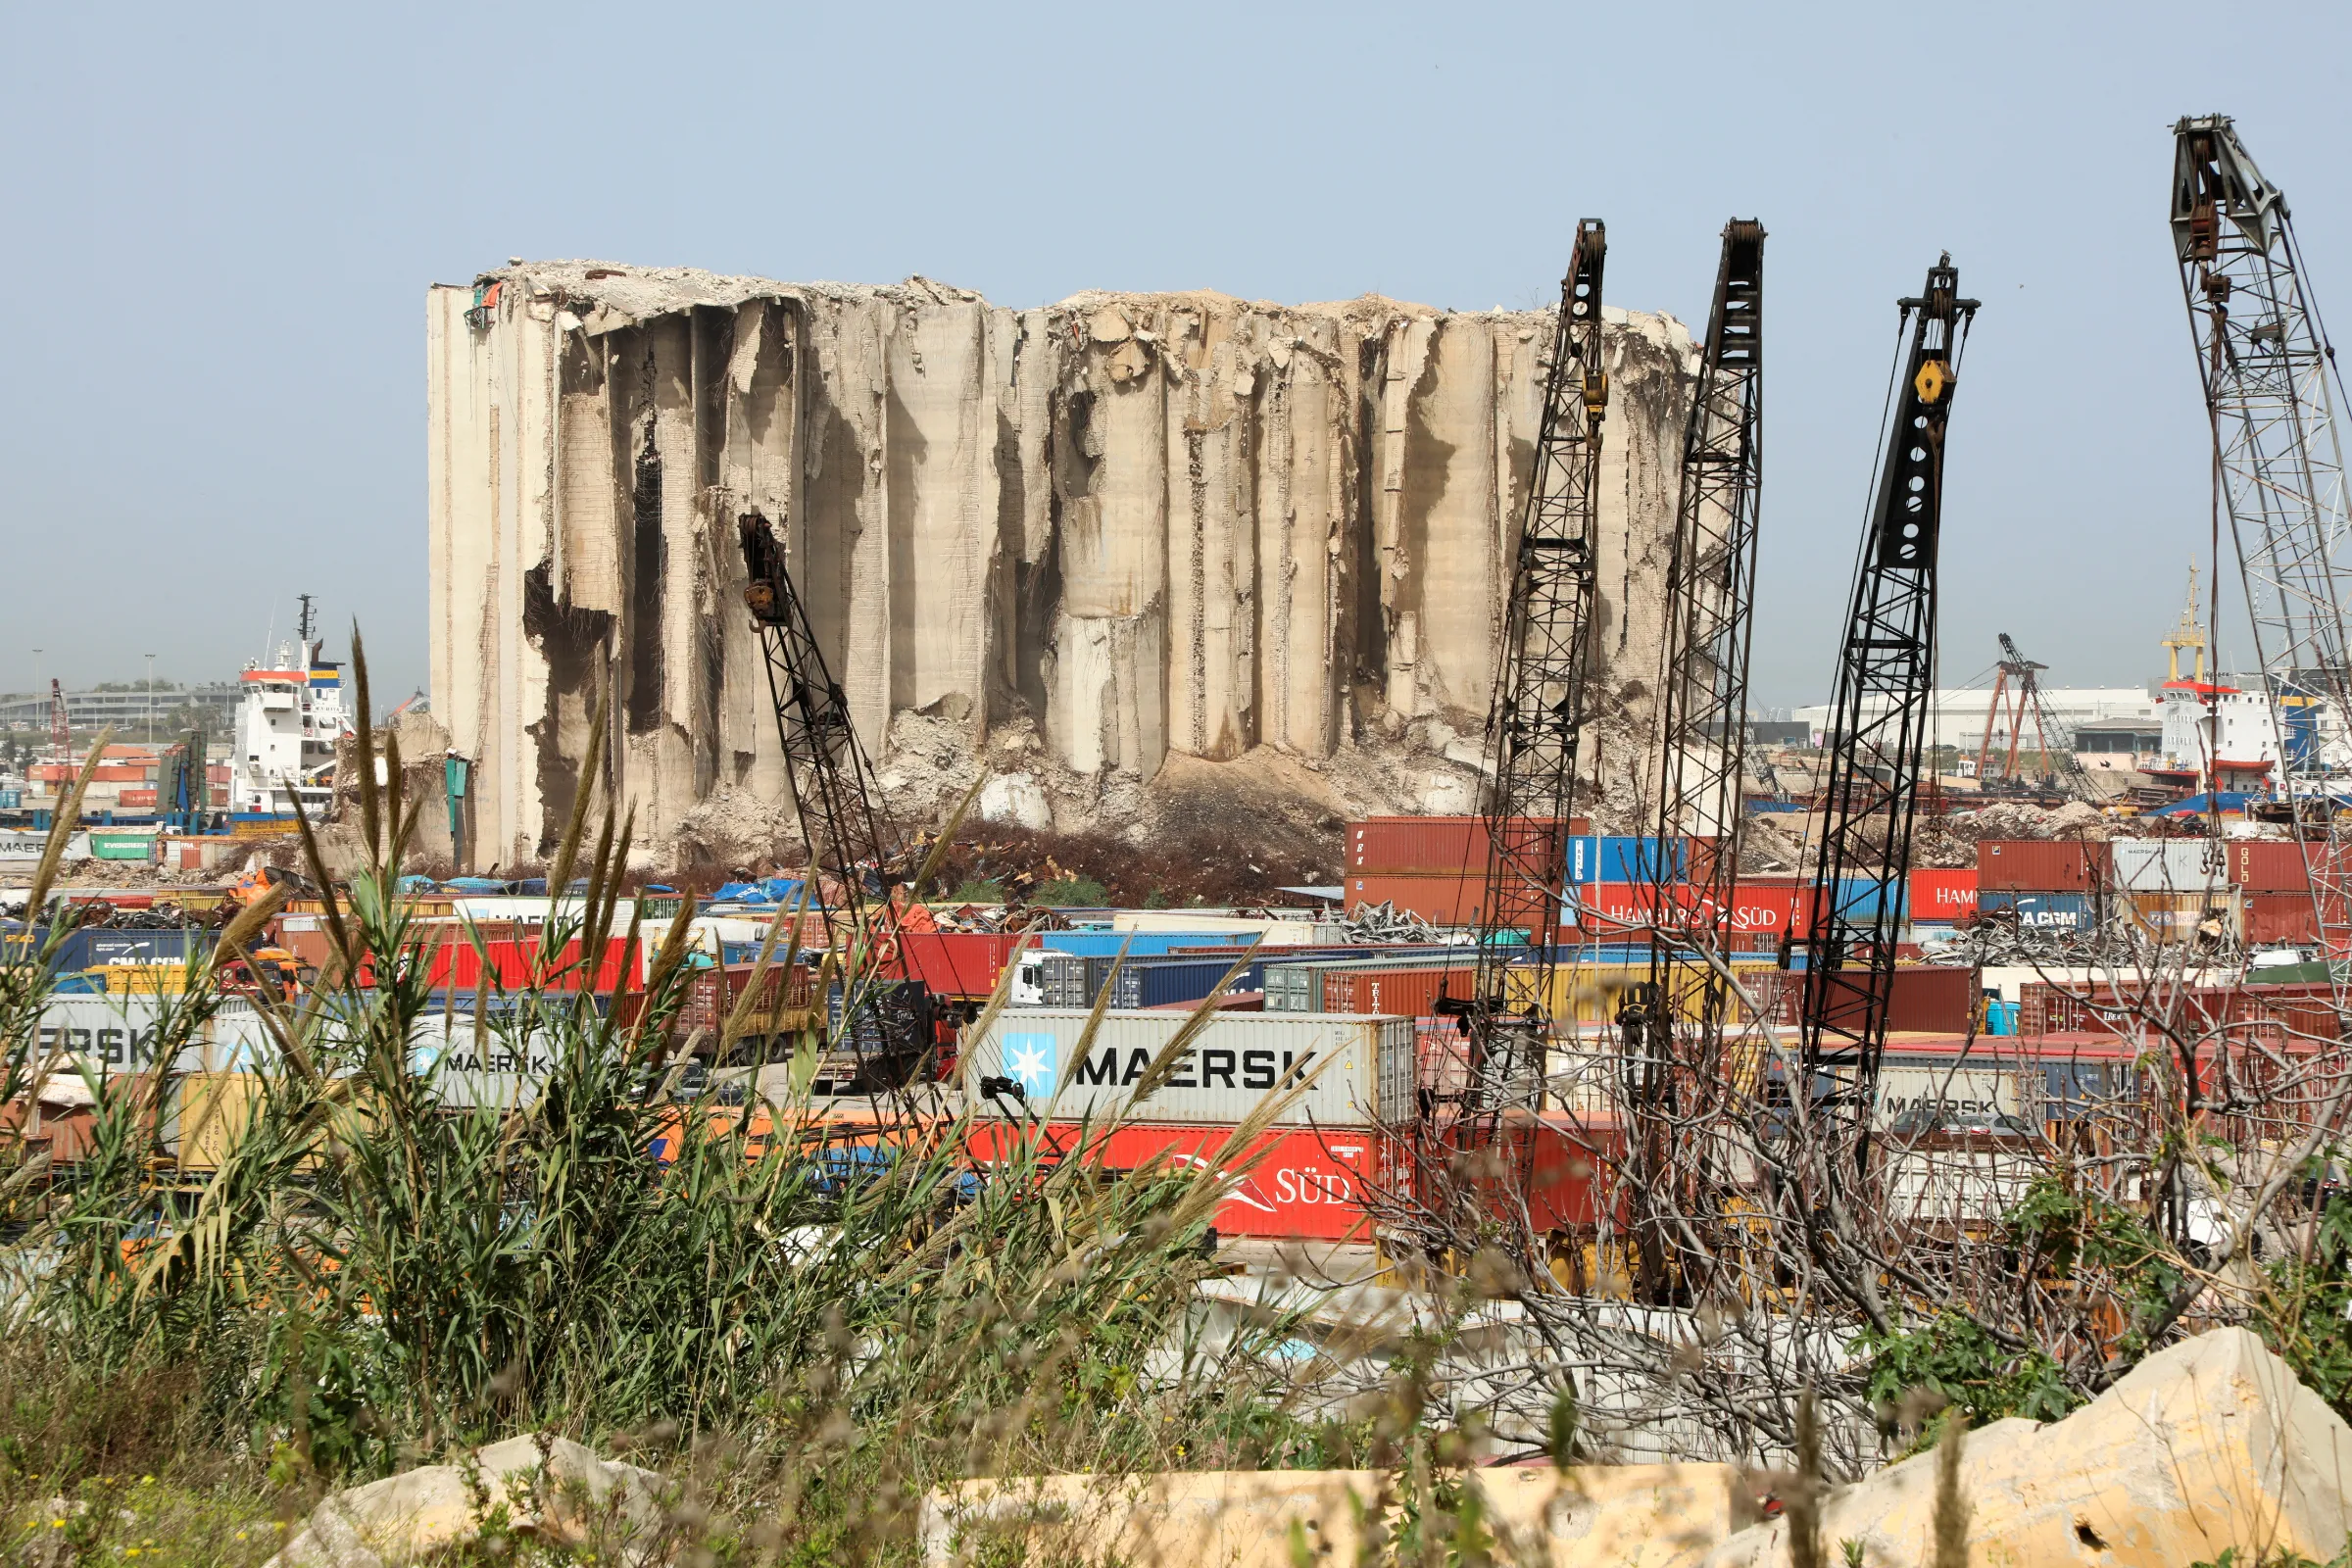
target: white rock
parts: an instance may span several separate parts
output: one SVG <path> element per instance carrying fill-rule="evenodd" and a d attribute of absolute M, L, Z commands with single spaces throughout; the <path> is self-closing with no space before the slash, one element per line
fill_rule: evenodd
<path fill-rule="evenodd" d="M 601 1457 L 570 1440 L 525 1436 L 476 1449 L 470 1467 L 452 1464 L 426 1466 L 328 1495 L 270 1564 L 270 1568 L 392 1568 L 475 1539 L 501 1505 L 515 1535 L 574 1546 L 601 1536 L 649 1545 L 663 1522 L 660 1494 L 667 1483 L 658 1473 Z"/>
<path fill-rule="evenodd" d="M 977 805 L 982 819 L 1015 824 L 1040 831 L 1049 830 L 1053 827 L 1052 809 L 1044 788 L 1033 774 L 1023 772 L 993 776 L 983 787 Z"/>

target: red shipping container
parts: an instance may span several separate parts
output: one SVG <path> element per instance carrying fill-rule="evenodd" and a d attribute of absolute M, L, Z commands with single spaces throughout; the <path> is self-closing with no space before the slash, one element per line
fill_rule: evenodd
<path fill-rule="evenodd" d="M 1971 968 L 1921 965 L 1896 968 L 1888 1000 L 1887 1029 L 1905 1033 L 1965 1033 L 1978 999 L 1975 971 Z M 1853 991 L 1840 987 L 1831 993 L 1829 1022 L 1843 1027 L 1859 1027 L 1864 1012 Z M 1863 972 L 1848 970 L 1847 977 L 1856 988 L 1863 983 Z M 1796 1008 L 1801 1012 L 1802 997 L 1796 998 Z"/>
<path fill-rule="evenodd" d="M 892 977 L 921 980 L 932 994 L 957 1000 L 983 1000 L 992 995 L 1002 974 L 1022 941 L 1020 933 L 956 932 L 903 932 L 898 936 L 899 959 L 888 969 Z"/>
<path fill-rule="evenodd" d="M 1136 1124 L 1091 1133 L 1083 1144 L 1076 1124 L 1051 1123 L 1037 1133 L 1049 1148 L 1121 1173 L 1162 1164 L 1181 1171 L 1222 1169 L 1235 1176 L 1211 1222 L 1221 1235 L 1289 1239 L 1371 1241 L 1365 1197 L 1387 1168 L 1382 1139 L 1370 1132 L 1315 1128 L 1269 1132 L 1228 1154 L 1233 1128 Z M 983 1121 L 970 1128 L 967 1147 L 974 1160 L 984 1166 L 1006 1155 L 1018 1131 L 1015 1123 Z"/>
<path fill-rule="evenodd" d="M 2235 840 L 2224 843 L 2228 881 L 2255 894 L 2304 893 L 2310 885 L 2309 864 L 2324 858 L 2327 852 L 2325 845 L 2308 846 L 2292 841 Z"/>
<path fill-rule="evenodd" d="M 157 803 L 157 790 L 150 788 L 138 789 L 122 789 L 116 794 L 117 805 L 122 808 L 153 808 Z"/>
<path fill-rule="evenodd" d="M 1768 946 L 1786 934 L 1801 937 L 1809 933 L 1813 893 L 1809 883 L 1792 878 L 1747 879 L 1735 885 L 1727 932 L 1737 948 L 1740 939 L 1766 939 Z M 1587 938 L 1604 941 L 1611 933 L 1625 934 L 1624 922 L 1648 922 L 1656 906 L 1657 890 L 1648 884 L 1599 884 L 1578 889 L 1578 904 L 1596 912 L 1600 918 L 1582 922 Z M 1693 889 L 1681 892 L 1686 906 L 1693 905 L 1701 895 Z"/>
<path fill-rule="evenodd" d="M 1978 883 L 1983 891 L 2093 892 L 2105 887 L 2111 857 L 2107 844 L 2067 840 L 1984 840 L 1979 842 Z"/>
<path fill-rule="evenodd" d="M 1483 866 L 1469 873 L 1350 873 L 1344 884 L 1347 909 L 1385 902 L 1440 926 L 1468 926 L 1477 924 L 1485 906 L 1486 880 Z"/>
<path fill-rule="evenodd" d="M 1475 993 L 1475 965 L 1457 964 L 1433 967 L 1406 967 L 1329 971 L 1323 977 L 1324 1010 L 1331 1012 L 1420 1017 L 1434 1015 L 1439 995 L 1465 1000 Z"/>
<path fill-rule="evenodd" d="M 1357 873 L 1466 873 L 1483 878 L 1491 848 L 1485 818 L 1476 816 L 1373 816 L 1348 826 L 1345 867 L 1350 878 Z M 1553 822 L 1551 836 L 1559 846 L 1555 858 L 1565 858 L 1565 838 L 1589 832 L 1589 820 L 1570 817 L 1567 834 L 1560 834 Z"/>
<path fill-rule="evenodd" d="M 1976 912 L 1978 906 L 1978 872 L 1970 869 L 1913 869 L 1908 876 L 1909 914 L 1913 920 L 1941 923 L 1953 921 Z"/>
<path fill-rule="evenodd" d="M 2247 944 L 2307 944 L 2319 941 L 2321 935 L 2313 898 L 2308 892 L 2247 892 L 2243 895 L 2242 939 Z"/>

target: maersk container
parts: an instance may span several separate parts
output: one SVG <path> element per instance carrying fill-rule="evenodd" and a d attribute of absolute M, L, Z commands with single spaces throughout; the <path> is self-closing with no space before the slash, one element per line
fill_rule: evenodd
<path fill-rule="evenodd" d="M 2013 913 L 2020 930 L 2086 932 L 2098 926 L 2097 901 L 2087 893 L 2021 892 L 2007 889 L 1984 888 L 1980 895 L 1980 913 L 1988 916 Z"/>
<path fill-rule="evenodd" d="M 1194 1125 L 1233 1125 L 1256 1111 L 1269 1096 L 1304 1087 L 1276 1119 L 1274 1125 L 1364 1126 L 1400 1124 L 1415 1115 L 1416 1028 L 1412 1019 L 1313 1013 L 1216 1012 L 1194 1034 L 1168 1079 L 1146 1099 L 1135 1100 L 1135 1090 L 1155 1056 L 1190 1020 L 1182 1012 L 1109 1009 L 1083 1054 L 1078 1051 L 1092 1014 L 1075 1008 L 1004 1011 L 962 1054 L 962 1086 L 969 1105 L 981 1116 L 1063 1120 L 1111 1118 Z"/>

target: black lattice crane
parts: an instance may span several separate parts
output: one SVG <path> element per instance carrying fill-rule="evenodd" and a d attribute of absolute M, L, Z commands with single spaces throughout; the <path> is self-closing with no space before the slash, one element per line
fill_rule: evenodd
<path fill-rule="evenodd" d="M 1457 1005 L 1470 1034 L 1470 1099 L 1481 1113 L 1535 1103 L 1541 1093 L 1557 939 L 1567 890 L 1566 832 L 1587 708 L 1586 687 L 1595 579 L 1597 470 L 1608 393 L 1600 315 L 1606 240 L 1600 220 L 1580 220 L 1558 314 L 1527 503 L 1518 534 L 1487 734 L 1490 781 L 1485 812 L 1489 849 L 1474 997 Z"/>
<path fill-rule="evenodd" d="M 1887 1019 L 1932 693 L 1937 566 L 1946 431 L 1964 338 L 1980 303 L 1957 296 L 1957 273 L 1946 254 L 1928 273 L 1924 295 L 1898 302 L 1910 333 L 1862 543 L 1839 659 L 1827 748 L 1822 842 L 1816 872 L 1800 1020 L 1799 1082 L 1790 1088 L 1832 1118 L 1828 1130 L 1850 1137 L 1857 1162 L 1867 1161 L 1869 1126 Z"/>
<path fill-rule="evenodd" d="M 823 920 L 830 942 L 871 938 L 890 922 L 889 885 L 899 847 L 872 779 L 872 764 L 855 730 L 846 695 L 831 673 L 786 563 L 785 550 L 762 514 L 755 510 L 739 517 L 739 537 L 749 579 L 744 597 L 758 628 L 797 821 L 810 852 L 812 875 L 830 873 L 840 884 L 843 907 L 835 910 L 828 900 Z M 870 906 L 865 881 L 869 871 L 880 881 L 881 902 Z"/>

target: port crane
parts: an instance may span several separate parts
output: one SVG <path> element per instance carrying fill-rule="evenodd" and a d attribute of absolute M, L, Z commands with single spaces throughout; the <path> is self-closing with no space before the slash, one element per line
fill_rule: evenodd
<path fill-rule="evenodd" d="M 1562 289 L 1528 496 L 1518 535 L 1487 730 L 1489 788 L 1484 813 L 1489 842 L 1473 996 L 1447 1002 L 1469 1034 L 1469 1109 L 1490 1122 L 1508 1106 L 1533 1106 L 1540 1098 L 1549 1027 L 1547 1010 L 1567 884 L 1566 831 L 1587 707 L 1586 685 L 1595 582 L 1597 473 L 1608 395 L 1600 315 L 1606 252 L 1605 226 L 1597 220 L 1581 220 Z"/>
<path fill-rule="evenodd" d="M 1934 672 L 1936 587 L 1946 433 L 1962 350 L 1979 302 L 1959 297 L 1957 271 L 1946 254 L 1929 270 L 1923 295 L 1898 301 L 1909 342 L 1901 353 L 1871 510 L 1866 520 L 1839 657 L 1827 747 L 1821 850 L 1813 880 L 1813 907 L 1800 1014 L 1797 1083 L 1790 1088 L 1822 1116 L 1823 1180 L 1838 1183 L 1836 1152 L 1849 1142 L 1858 1169 L 1867 1168 L 1869 1130 L 1892 987 L 1903 886 L 1922 781 L 1922 757 Z"/>
<path fill-rule="evenodd" d="M 2343 389 L 2310 291 L 2284 195 L 2257 168 L 2227 116 L 2202 116 L 2177 122 L 2170 216 L 2173 241 L 2211 427 L 2217 507 L 2227 513 L 2276 731 L 2279 794 L 2290 804 L 2326 948 L 2332 956 L 2352 952 L 2352 827 L 2335 797 L 2344 786 L 2341 748 L 2352 707 L 2345 616 L 2347 500 L 2336 406 Z M 2325 716 L 2322 723 L 2289 720 L 2288 710 L 2308 716 L 2316 706 Z"/>

